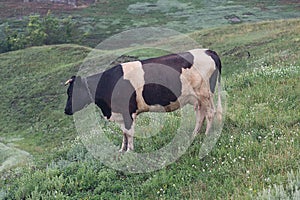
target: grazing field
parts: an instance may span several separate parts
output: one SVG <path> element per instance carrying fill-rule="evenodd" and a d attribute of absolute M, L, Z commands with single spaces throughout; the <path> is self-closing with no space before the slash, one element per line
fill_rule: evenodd
<path fill-rule="evenodd" d="M 223 88 L 227 93 L 227 109 L 223 131 L 216 145 L 206 157 L 199 159 L 199 151 L 205 136 L 199 135 L 184 154 L 175 162 L 160 170 L 141 174 L 131 174 L 109 168 L 91 156 L 79 139 L 72 118 L 64 115 L 63 111 L 66 99 L 64 81 L 77 72 L 81 64 L 91 49 L 83 46 L 75 45 L 57 45 L 36 47 L 0 54 L 0 91 L 0 198 L 9 199 L 157 199 L 213 199 L 294 198 L 299 198 L 300 155 L 300 19 L 282 20 L 231 25 L 190 32 L 189 36 L 206 48 L 213 49 L 219 53 L 223 62 Z M 157 135 L 136 140 L 136 151 L 150 151 L 158 148 L 173 137 L 174 126 L 167 126 Z M 115 144 L 120 144 L 122 136 L 117 134 L 110 138 Z M 115 132 L 120 132 L 117 126 L 112 126 Z M 17 155 L 23 158 L 13 162 Z M 172 125 L 172 120 L 165 122 Z"/>

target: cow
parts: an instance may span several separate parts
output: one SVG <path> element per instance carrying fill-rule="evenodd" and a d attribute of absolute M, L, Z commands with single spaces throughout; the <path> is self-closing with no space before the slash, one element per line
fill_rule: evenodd
<path fill-rule="evenodd" d="M 221 98 L 220 94 L 221 86 L 221 61 L 216 52 L 208 49 L 194 49 L 183 53 L 165 55 L 159 57 L 136 61 L 121 63 L 103 72 L 86 77 L 76 76 L 72 76 L 65 84 L 69 85 L 67 92 L 68 97 L 65 109 L 65 114 L 72 115 L 92 103 L 96 104 L 100 109 L 107 120 L 117 122 L 121 127 L 123 134 L 123 140 L 120 152 L 122 152 L 134 150 L 133 140 L 134 134 L 134 126 L 136 118 L 140 113 L 147 112 L 169 112 L 174 111 L 188 104 L 194 105 L 196 124 L 193 133 L 194 138 L 200 130 L 205 118 L 207 121 L 205 134 L 208 134 L 214 118 L 217 113 L 217 119 L 221 120 L 222 114 Z M 218 83 L 218 98 L 217 111 L 215 108 L 213 98 L 217 81 Z"/>

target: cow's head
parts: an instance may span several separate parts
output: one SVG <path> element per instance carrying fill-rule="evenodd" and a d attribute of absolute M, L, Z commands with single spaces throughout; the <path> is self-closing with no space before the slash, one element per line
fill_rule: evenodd
<path fill-rule="evenodd" d="M 65 114 L 69 115 L 73 115 L 76 112 L 81 110 L 82 109 L 91 102 L 91 98 L 90 98 L 87 86 L 83 79 L 79 76 L 72 76 L 65 84 L 65 85 L 69 85 L 67 92 L 68 97 L 65 109 Z"/>

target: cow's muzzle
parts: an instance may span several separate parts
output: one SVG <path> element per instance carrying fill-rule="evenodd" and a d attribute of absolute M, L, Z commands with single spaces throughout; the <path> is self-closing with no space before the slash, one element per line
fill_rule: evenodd
<path fill-rule="evenodd" d="M 64 113 L 67 115 L 73 115 L 73 112 L 69 110 L 65 109 Z"/>

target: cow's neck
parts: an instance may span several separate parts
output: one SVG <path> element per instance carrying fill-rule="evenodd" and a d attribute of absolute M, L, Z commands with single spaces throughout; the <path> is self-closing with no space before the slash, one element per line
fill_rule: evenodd
<path fill-rule="evenodd" d="M 101 77 L 101 75 L 97 74 L 95 75 L 89 76 L 83 79 L 85 79 L 85 81 L 84 81 L 89 95 L 91 99 L 91 102 L 95 103 L 95 98 L 98 84 Z"/>
<path fill-rule="evenodd" d="M 82 81 L 83 79 L 82 83 L 83 82 L 86 88 L 86 90 L 90 99 L 90 103 L 95 102 L 94 97 L 95 99 L 95 95 L 93 91 L 92 91 L 90 86 L 89 85 L 88 78 L 83 78 Z"/>

